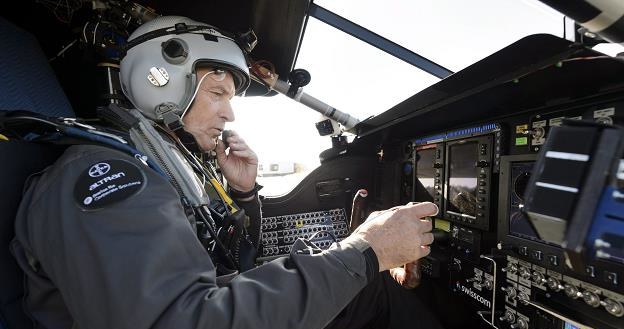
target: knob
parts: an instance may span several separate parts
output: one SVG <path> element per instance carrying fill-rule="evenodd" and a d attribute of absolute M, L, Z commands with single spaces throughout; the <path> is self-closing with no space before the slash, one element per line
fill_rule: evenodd
<path fill-rule="evenodd" d="M 483 284 L 484 284 L 485 288 L 488 290 L 492 290 L 493 288 L 493 282 L 489 280 L 486 279 Z"/>
<path fill-rule="evenodd" d="M 528 323 L 526 320 L 522 319 L 518 319 L 518 321 L 514 324 L 510 326 L 510 328 L 515 329 L 528 329 Z"/>
<path fill-rule="evenodd" d="M 468 283 L 469 282 L 475 282 L 480 283 L 481 279 L 481 277 L 475 275 L 475 276 L 465 281 Z"/>
<path fill-rule="evenodd" d="M 438 245 L 443 244 L 447 244 L 449 239 L 449 233 L 440 229 L 434 229 L 433 228 L 432 233 L 434 237 L 434 243 Z"/>
<path fill-rule="evenodd" d="M 588 291 L 586 291 L 582 293 L 583 299 L 587 305 L 588 304 L 590 306 L 595 307 L 595 308 L 600 306 L 600 299 L 595 293 Z"/>
<path fill-rule="evenodd" d="M 548 288 L 557 292 L 563 289 L 565 287 L 561 286 L 561 285 L 558 279 L 551 277 L 549 277 L 547 281 L 547 284 Z"/>
<path fill-rule="evenodd" d="M 505 272 L 512 274 L 513 274 L 518 270 L 516 265 L 514 264 L 516 263 L 508 263 L 506 267 L 507 268 L 503 268 L 502 271 Z"/>
<path fill-rule="evenodd" d="M 508 299 L 512 299 L 516 297 L 516 289 L 510 286 L 508 287 L 502 287 L 501 290 L 506 293 L 506 295 Z"/>
<path fill-rule="evenodd" d="M 526 280 L 530 280 L 531 278 L 531 272 L 526 268 L 521 266 L 519 272 L 520 276 L 524 279 Z"/>
<path fill-rule="evenodd" d="M 526 293 L 522 292 L 520 292 L 518 296 L 518 299 L 523 305 L 527 305 L 529 301 L 530 298 L 529 297 Z"/>
<path fill-rule="evenodd" d="M 564 289 L 565 294 L 569 297 L 575 299 L 576 299 L 582 296 L 582 295 L 578 290 L 577 288 L 569 284 L 565 284 Z"/>
<path fill-rule="evenodd" d="M 449 264 L 449 270 L 455 272 L 460 272 L 461 270 L 461 264 L 456 260 L 453 261 L 453 262 Z"/>
<path fill-rule="evenodd" d="M 624 314 L 624 308 L 620 302 L 607 298 L 604 302 L 604 308 L 611 314 L 617 317 L 622 317 Z"/>
<path fill-rule="evenodd" d="M 484 168 L 489 166 L 489 163 L 487 161 L 483 160 L 479 161 L 478 161 L 476 165 L 477 167 Z"/>
<path fill-rule="evenodd" d="M 515 316 L 510 310 L 506 310 L 503 316 L 499 317 L 499 320 L 503 322 L 507 322 L 512 323 L 515 321 Z"/>
<path fill-rule="evenodd" d="M 545 279 L 543 274 L 539 272 L 533 272 L 532 277 L 533 280 L 536 284 L 541 285 L 547 282 L 547 280 Z"/>

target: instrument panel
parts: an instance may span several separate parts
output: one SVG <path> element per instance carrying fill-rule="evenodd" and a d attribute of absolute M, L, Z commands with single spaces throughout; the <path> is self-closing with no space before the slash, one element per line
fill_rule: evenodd
<path fill-rule="evenodd" d="M 365 213 L 411 202 L 433 201 L 440 210 L 433 220 L 436 238 L 430 255 L 419 261 L 423 279 L 416 293 L 428 301 L 446 328 L 549 329 L 624 328 L 624 118 L 624 86 L 621 81 L 624 63 L 617 59 L 608 59 L 588 49 L 575 48 L 570 42 L 541 35 L 526 38 L 414 95 L 387 112 L 363 122 L 354 141 L 342 149 L 332 150 L 333 157 L 321 157 L 321 167 L 288 196 L 264 201 L 267 217 L 297 212 L 297 203 L 307 209 L 331 209 L 344 206 L 346 218 L 353 213 Z M 353 196 L 362 188 L 369 191 L 369 197 L 355 209 Z M 318 192 L 318 186 L 339 181 L 330 195 Z"/>
<path fill-rule="evenodd" d="M 476 125 L 406 141 L 413 149 L 413 178 L 412 201 L 432 201 L 441 209 L 434 226 L 449 233 L 449 241 L 447 245 L 434 244 L 432 254 L 423 261 L 423 273 L 431 279 L 440 282 L 474 309 L 483 322 L 498 328 L 624 328 L 624 268 L 621 256 L 624 231 L 620 225 L 609 233 L 589 233 L 585 236 L 591 245 L 583 254 L 583 267 L 579 270 L 570 264 L 572 256 L 566 249 L 567 240 L 556 241 L 542 236 L 558 227 L 543 220 L 532 220 L 526 207 L 548 207 L 550 217 L 564 204 L 560 195 L 573 188 L 561 182 L 571 180 L 575 172 L 565 160 L 577 166 L 579 162 L 598 161 L 598 156 L 586 149 L 577 153 L 569 150 L 587 141 L 587 135 L 577 134 L 580 126 L 598 127 L 620 122 L 624 111 L 624 102 L 598 104 L 587 109 L 562 110 L 550 113 L 525 115 L 504 119 L 496 123 Z M 611 166 L 599 188 L 609 190 L 609 179 L 623 183 L 617 173 L 623 171 L 624 157 L 620 147 L 610 154 Z M 620 199 L 617 210 L 610 206 L 605 216 L 612 220 L 624 218 L 624 200 Z M 559 133 L 559 143 L 567 146 L 567 152 L 557 151 L 554 142 L 548 143 L 551 131 Z M 526 194 L 536 192 L 531 186 L 551 187 L 551 193 L 535 196 Z M 590 146 L 598 152 L 606 147 L 596 139 Z M 591 201 L 579 198 L 579 193 L 569 193 L 577 204 Z M 539 171 L 540 179 L 535 178 L 538 162 L 545 171 Z M 576 178 L 590 180 L 585 170 Z M 558 162 L 544 168 L 545 159 Z M 563 223 L 563 230 L 573 226 Z M 592 221 L 590 217 L 585 220 L 590 225 Z M 522 152 L 511 152 L 522 147 Z M 599 204 L 596 217 L 602 208 Z M 595 202 L 600 202 L 598 193 Z M 608 236 L 608 241 L 599 238 Z"/>

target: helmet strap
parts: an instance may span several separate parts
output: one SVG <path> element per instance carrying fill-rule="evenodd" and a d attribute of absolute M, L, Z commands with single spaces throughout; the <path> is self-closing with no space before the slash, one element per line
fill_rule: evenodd
<path fill-rule="evenodd" d="M 194 136 L 190 133 L 184 129 L 184 124 L 180 116 L 173 111 L 168 111 L 162 114 L 164 125 L 177 136 L 181 143 L 190 151 L 194 153 L 198 154 L 202 152 Z"/>

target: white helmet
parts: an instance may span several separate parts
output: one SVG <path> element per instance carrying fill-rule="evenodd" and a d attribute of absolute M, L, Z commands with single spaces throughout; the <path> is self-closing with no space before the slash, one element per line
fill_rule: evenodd
<path fill-rule="evenodd" d="M 179 16 L 162 16 L 143 24 L 132 33 L 125 48 L 127 53 L 120 63 L 120 73 L 122 90 L 135 107 L 151 120 L 163 121 L 163 114 L 174 109 L 176 116 L 182 116 L 184 110 L 188 108 L 193 100 L 198 81 L 195 70 L 199 64 L 230 72 L 234 79 L 236 95 L 240 95 L 246 90 L 250 82 L 248 65 L 243 51 L 234 38 L 209 25 Z"/>

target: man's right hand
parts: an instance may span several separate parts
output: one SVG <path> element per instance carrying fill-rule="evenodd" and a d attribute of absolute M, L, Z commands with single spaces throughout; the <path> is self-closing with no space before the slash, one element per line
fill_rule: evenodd
<path fill-rule="evenodd" d="M 369 217 L 349 238 L 360 238 L 368 242 L 376 254 L 379 262 L 379 270 L 383 271 L 412 262 L 426 256 L 430 253 L 429 245 L 433 242 L 432 225 L 430 221 L 422 218 L 433 216 L 439 212 L 435 204 L 428 202 L 422 203 L 413 203 L 392 208 L 387 210 L 371 213 Z"/>

